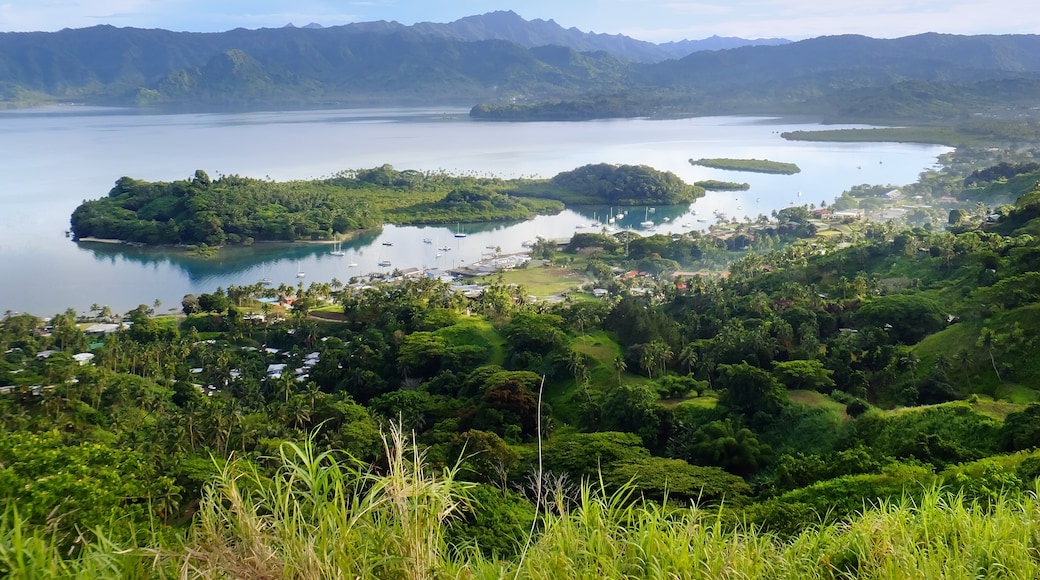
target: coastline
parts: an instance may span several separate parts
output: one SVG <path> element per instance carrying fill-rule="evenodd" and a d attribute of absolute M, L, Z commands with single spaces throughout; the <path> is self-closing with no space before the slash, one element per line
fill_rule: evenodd
<path fill-rule="evenodd" d="M 218 252 L 225 249 L 234 250 L 264 245 L 330 245 L 352 240 L 366 233 L 378 231 L 382 228 L 373 228 L 353 231 L 333 239 L 313 240 L 297 240 L 293 241 L 279 240 L 265 240 L 255 241 L 251 244 L 226 244 L 218 246 L 206 246 Z M 161 249 L 170 250 L 177 250 L 187 252 L 195 252 L 201 245 L 178 244 L 172 245 L 154 245 L 141 242 L 135 242 L 111 238 L 99 238 L 91 236 L 73 239 L 73 243 L 116 245 L 157 250 Z"/>

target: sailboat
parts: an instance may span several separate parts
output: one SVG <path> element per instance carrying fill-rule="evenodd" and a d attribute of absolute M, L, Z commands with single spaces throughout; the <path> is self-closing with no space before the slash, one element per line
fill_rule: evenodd
<path fill-rule="evenodd" d="M 341 256 L 339 257 L 345 256 L 345 254 L 340 248 L 340 243 L 336 242 L 334 249 L 330 254 L 330 255 L 337 256 Z"/>
<path fill-rule="evenodd" d="M 454 235 L 455 238 L 463 238 L 467 237 L 467 234 L 461 231 L 461 224 L 459 223 L 457 227 L 456 233 Z"/>
<path fill-rule="evenodd" d="M 298 260 L 298 271 L 296 275 L 297 278 L 302 278 L 306 276 L 306 274 L 302 271 L 300 266 L 300 262 Z"/>
<path fill-rule="evenodd" d="M 644 221 L 640 222 L 640 226 L 644 228 L 651 228 L 654 226 L 654 222 L 648 219 L 649 212 L 649 208 L 646 208 Z"/>
<path fill-rule="evenodd" d="M 273 284 L 273 280 L 269 277 L 267 275 L 267 266 L 265 263 L 264 270 L 264 277 L 261 278 L 260 282 L 261 284 L 266 286 L 271 285 Z"/>

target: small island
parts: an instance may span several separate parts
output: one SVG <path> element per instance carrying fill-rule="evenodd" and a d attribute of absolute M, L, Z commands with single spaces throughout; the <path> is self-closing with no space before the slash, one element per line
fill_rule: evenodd
<path fill-rule="evenodd" d="M 742 183 L 714 180 L 703 180 L 701 181 L 696 181 L 694 185 L 702 188 L 707 191 L 746 191 L 750 189 L 750 185 L 746 182 Z"/>
<path fill-rule="evenodd" d="M 891 142 L 936 144 L 957 146 L 977 143 L 979 138 L 961 130 L 947 127 L 885 127 L 881 128 L 857 129 L 802 130 L 781 133 L 781 138 L 792 141 L 838 142 L 842 143 L 857 142 Z"/>
<path fill-rule="evenodd" d="M 398 225 L 468 223 L 527 219 L 561 212 L 566 204 L 639 205 L 666 205 L 691 202 L 704 194 L 704 189 L 685 182 L 675 174 L 640 165 L 586 165 L 548 179 L 506 179 L 409 170 L 399 171 L 388 165 L 370 169 L 344 171 L 326 179 L 280 182 L 232 175 L 211 179 L 205 171 L 197 170 L 191 178 L 170 182 L 150 182 L 122 176 L 105 197 L 83 202 L 71 215 L 71 231 L 77 241 L 106 240 L 136 245 L 157 245 L 211 248 L 232 245 L 248 245 L 258 242 L 335 241 L 390 223 Z"/>
<path fill-rule="evenodd" d="M 704 158 L 696 160 L 689 159 L 691 165 L 708 167 L 725 170 L 773 174 L 793 175 L 800 172 L 800 168 L 792 163 L 786 163 L 767 160 L 749 159 L 711 158 Z"/>

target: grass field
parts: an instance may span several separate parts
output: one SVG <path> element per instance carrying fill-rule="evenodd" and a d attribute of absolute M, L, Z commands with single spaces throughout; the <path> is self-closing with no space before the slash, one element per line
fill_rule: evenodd
<path fill-rule="evenodd" d="M 792 390 L 788 392 L 789 400 L 794 403 L 801 404 L 810 407 L 834 411 L 846 420 L 850 419 L 846 411 L 846 405 L 838 402 L 828 396 L 818 392 L 809 390 Z"/>
<path fill-rule="evenodd" d="M 553 266 L 544 266 L 537 264 L 531 264 L 527 268 L 511 270 L 477 279 L 478 283 L 493 283 L 516 284 L 523 286 L 528 294 L 540 298 L 556 295 L 579 287 L 589 281 L 584 273 L 572 269 Z"/>
<path fill-rule="evenodd" d="M 985 416 L 1002 421 L 1011 413 L 1020 411 L 1024 409 L 1024 405 L 1016 403 L 996 400 L 990 397 L 980 395 L 973 399 L 970 403 L 974 411 Z M 1030 391 L 1034 396 L 1035 401 L 1035 392 Z"/>

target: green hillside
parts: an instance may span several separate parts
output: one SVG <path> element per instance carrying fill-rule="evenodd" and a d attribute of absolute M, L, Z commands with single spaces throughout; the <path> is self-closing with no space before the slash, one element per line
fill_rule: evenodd
<path fill-rule="evenodd" d="M 351 280 L 292 287 L 234 286 L 183 298 L 181 315 L 157 317 L 146 304 L 120 316 L 99 305 L 88 313 L 4 314 L 0 333 L 0 574 L 16 577 L 464 577 L 653 576 L 655 567 L 691 576 L 867 577 L 1034 576 L 1040 562 L 1030 550 L 1040 463 L 1040 368 L 1032 356 L 1040 346 L 1040 244 L 1037 188 L 1027 162 L 967 171 L 951 156 L 947 167 L 903 188 L 937 202 L 954 186 L 963 198 L 983 181 L 1022 185 L 1011 202 L 992 209 L 968 198 L 914 226 L 862 221 L 804 207 L 783 209 L 773 218 L 680 237 L 580 234 L 565 248 L 536 243 L 543 267 L 483 280 L 481 292 L 430 279 Z M 434 197 L 446 188 L 423 188 L 426 178 L 379 168 L 298 187 L 301 196 L 381 177 L 418 180 L 413 195 Z M 565 295 L 535 298 L 520 282 L 572 281 Z M 209 204 L 202 173 L 175 198 Z M 394 209 L 379 188 L 357 185 L 376 208 Z M 288 186 L 247 181 L 248 187 L 274 195 Z M 745 236 L 747 247 L 731 252 L 722 236 Z M 127 181 L 127 188 L 152 192 L 170 186 Z M 863 187 L 852 198 L 868 200 L 876 188 Z M 602 167 L 566 176 L 601 176 Z M 708 267 L 727 260 L 724 274 Z"/>

